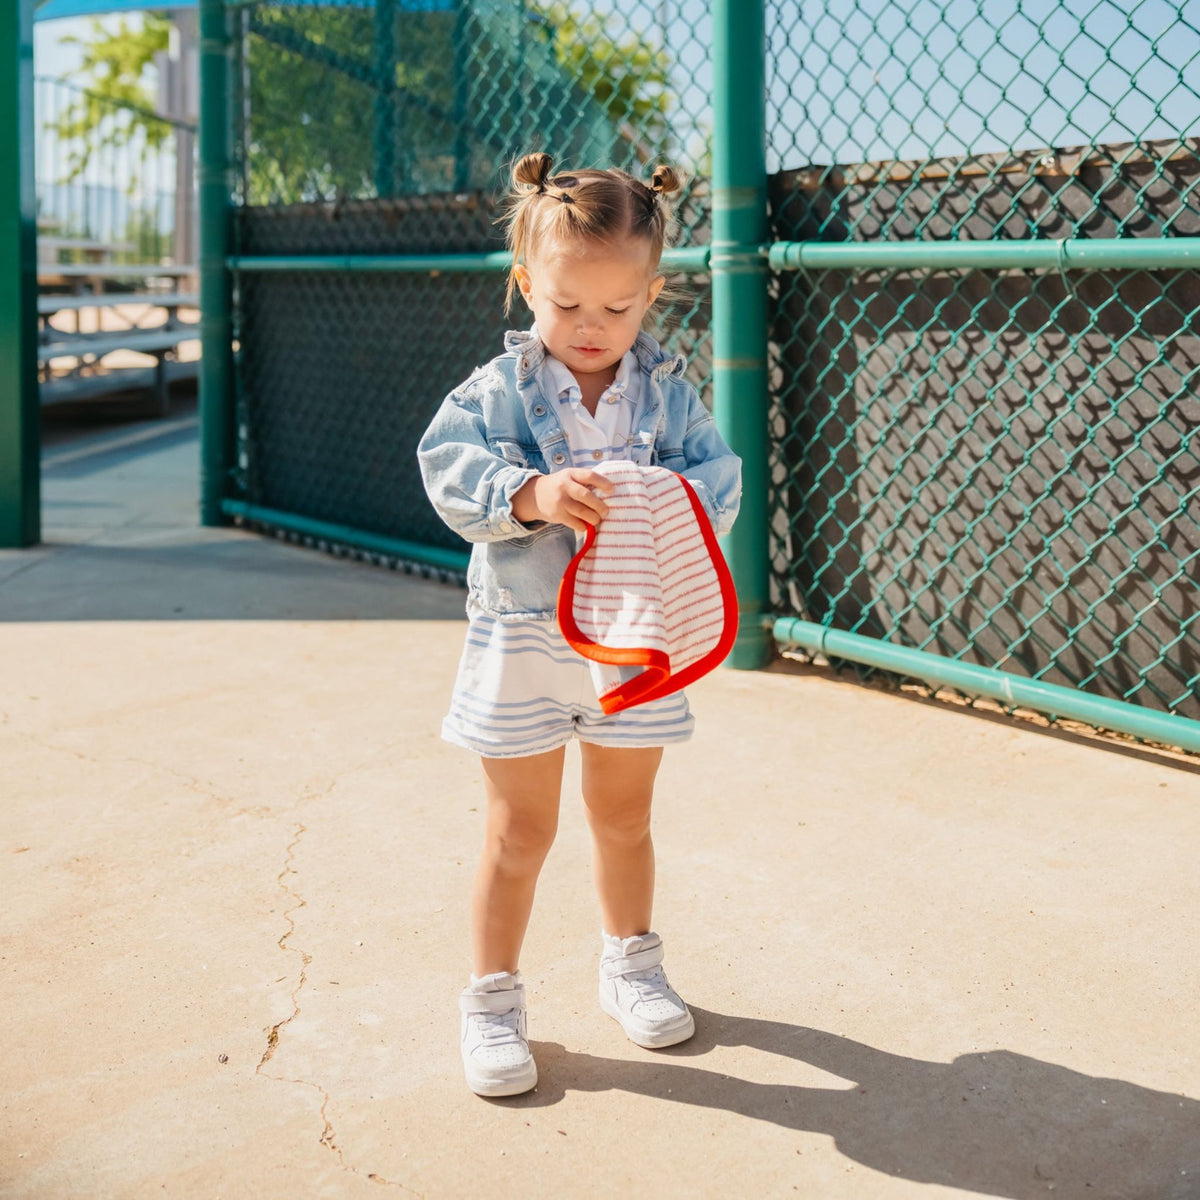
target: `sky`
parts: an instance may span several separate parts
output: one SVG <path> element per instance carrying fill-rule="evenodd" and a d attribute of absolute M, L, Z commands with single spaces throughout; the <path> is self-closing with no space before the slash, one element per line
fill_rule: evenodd
<path fill-rule="evenodd" d="M 770 170 L 824 164 L 1036 147 L 1200 133 L 1200 0 L 920 0 L 766 0 L 770 50 L 768 66 L 768 165 Z M 649 37 L 665 37 L 675 63 L 673 83 L 682 109 L 707 128 L 711 65 L 704 47 L 711 27 L 707 0 L 643 0 L 630 8 L 626 0 L 594 0 L 595 11 L 632 11 L 634 26 Z M 70 18 L 35 25 L 35 69 L 38 74 L 63 75 L 78 65 L 78 48 L 61 44 L 63 33 L 88 34 L 89 20 Z M 680 130 L 694 152 L 700 133 Z M 133 12 L 123 18 L 133 24 L 141 19 Z"/>
<path fill-rule="evenodd" d="M 772 66 L 768 74 L 772 152 L 785 166 L 975 152 L 1135 140 L 1200 132 L 1200 0 L 958 0 L 856 0 L 852 7 L 821 0 L 768 0 Z M 835 23 L 825 10 L 851 13 Z"/>
<path fill-rule="evenodd" d="M 76 70 L 80 61 L 80 51 L 78 46 L 66 44 L 61 40 L 67 36 L 86 38 L 91 34 L 92 18 L 64 18 L 56 20 L 37 22 L 34 26 L 34 67 L 36 75 L 65 76 Z M 120 18 L 116 17 L 101 18 L 106 28 L 117 28 Z M 125 14 L 125 20 L 131 25 L 140 24 L 140 17 L 136 14 Z"/>

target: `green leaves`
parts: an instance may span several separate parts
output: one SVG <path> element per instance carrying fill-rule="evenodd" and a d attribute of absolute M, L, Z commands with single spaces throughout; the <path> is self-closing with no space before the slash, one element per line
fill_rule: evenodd
<path fill-rule="evenodd" d="M 81 89 L 65 109 L 46 123 L 46 128 L 56 134 L 66 151 L 63 182 L 71 182 L 81 176 L 94 157 L 104 150 L 117 150 L 139 142 L 151 151 L 161 148 L 172 133 L 171 125 L 153 112 L 154 99 L 143 79 L 157 52 L 167 50 L 170 22 L 148 13 L 139 27 L 129 25 L 123 17 L 115 31 L 109 30 L 99 18 L 91 21 L 92 38 L 64 37 L 63 42 L 83 47 L 82 63 L 77 76 L 71 82 Z M 124 181 L 131 192 L 137 184 L 131 176 Z"/>
<path fill-rule="evenodd" d="M 668 85 L 668 59 L 663 49 L 650 46 L 645 38 L 627 30 L 620 36 L 612 32 L 612 18 L 597 16 L 589 6 L 579 14 L 565 3 L 549 3 L 538 6 L 552 28 L 555 56 L 576 85 L 600 104 L 612 122 L 634 146 L 639 161 L 665 157 L 669 129 L 667 114 L 671 100 Z"/>

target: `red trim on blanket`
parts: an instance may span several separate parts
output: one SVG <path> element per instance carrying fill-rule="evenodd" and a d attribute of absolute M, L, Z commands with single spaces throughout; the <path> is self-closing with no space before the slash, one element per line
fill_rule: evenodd
<path fill-rule="evenodd" d="M 672 674 L 669 656 L 663 651 L 650 648 L 614 648 L 600 645 L 583 633 L 575 619 L 574 602 L 579 567 L 596 542 L 596 526 L 588 526 L 582 546 L 568 565 L 559 587 L 557 613 L 559 625 L 565 639 L 577 653 L 590 660 L 610 665 L 646 667 L 641 674 L 612 688 L 599 697 L 601 709 L 607 715 L 675 693 L 718 666 L 732 649 L 738 631 L 738 606 L 735 588 L 710 520 L 692 486 L 681 476 L 676 475 L 689 500 L 720 586 L 724 625 L 720 639 L 712 650 L 676 674 Z"/>

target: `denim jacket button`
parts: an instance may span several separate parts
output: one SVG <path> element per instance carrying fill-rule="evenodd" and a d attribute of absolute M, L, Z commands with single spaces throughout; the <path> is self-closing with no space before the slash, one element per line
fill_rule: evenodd
<path fill-rule="evenodd" d="M 558 452 L 553 456 L 553 460 L 555 464 L 562 464 L 565 460 L 565 456 L 562 452 Z"/>
<path fill-rule="evenodd" d="M 500 532 L 505 533 L 511 532 L 512 528 L 511 524 L 507 522 L 501 522 L 499 526 Z"/>
<path fill-rule="evenodd" d="M 539 417 L 545 415 L 546 409 L 544 405 L 538 404 L 533 408 L 534 415 L 539 416 Z"/>

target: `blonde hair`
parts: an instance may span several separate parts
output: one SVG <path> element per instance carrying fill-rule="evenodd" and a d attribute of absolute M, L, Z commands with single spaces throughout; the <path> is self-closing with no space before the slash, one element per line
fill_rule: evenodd
<path fill-rule="evenodd" d="M 618 168 L 590 169 L 552 174 L 553 160 L 548 153 L 534 153 L 523 156 L 514 166 L 503 219 L 506 230 L 506 242 L 513 255 L 513 268 L 509 272 L 505 311 L 510 311 L 517 286 L 515 267 L 527 261 L 544 241 L 559 239 L 594 241 L 623 237 L 643 237 L 650 243 L 651 265 L 656 269 L 672 228 L 672 220 L 666 197 L 682 188 L 680 177 L 671 166 L 657 166 L 648 185 Z"/>

